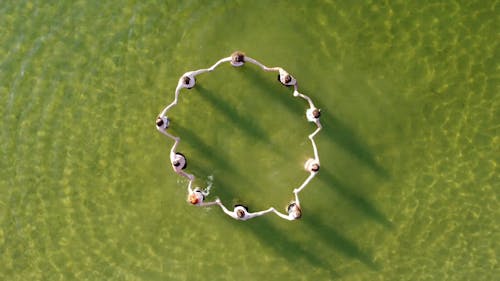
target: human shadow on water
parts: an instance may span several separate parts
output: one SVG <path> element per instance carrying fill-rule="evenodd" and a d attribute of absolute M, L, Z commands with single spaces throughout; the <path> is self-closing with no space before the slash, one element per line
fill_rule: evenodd
<path fill-rule="evenodd" d="M 302 221 L 309 226 L 311 231 L 317 236 L 328 246 L 333 249 L 335 249 L 347 256 L 358 260 L 369 267 L 373 270 L 378 270 L 381 266 L 374 262 L 372 258 L 366 253 L 357 245 L 352 241 L 348 238 L 344 236 L 327 223 L 321 221 L 317 218 L 313 216 L 309 216 Z"/>
<path fill-rule="evenodd" d="M 223 155 L 221 155 L 222 151 L 218 150 L 216 154 L 213 149 L 203 140 L 198 136 L 190 129 L 186 127 L 176 124 L 174 129 L 181 137 L 181 141 L 186 141 L 190 146 L 196 150 L 201 154 L 207 159 L 214 162 L 218 167 L 228 171 L 235 172 L 233 166 L 226 160 L 230 158 Z"/>
<path fill-rule="evenodd" d="M 374 155 L 370 151 L 367 145 L 362 142 L 356 135 L 357 134 L 338 118 L 326 110 L 321 110 L 322 115 L 321 120 L 324 121 L 324 129 L 322 132 L 327 137 L 345 150 L 350 153 L 363 163 L 371 168 L 379 176 L 383 178 L 388 178 L 389 174 L 375 159 Z"/>
<path fill-rule="evenodd" d="M 201 85 L 197 85 L 194 89 L 195 89 L 199 92 L 201 97 L 207 101 L 222 114 L 226 116 L 229 121 L 231 122 L 243 132 L 250 136 L 259 140 L 263 140 L 269 143 L 270 139 L 264 130 L 250 118 L 242 115 L 229 104 L 219 99 L 217 99 L 216 95 L 212 91 L 205 88 Z"/>
<path fill-rule="evenodd" d="M 319 267 L 328 272 L 331 278 L 338 278 L 339 276 L 326 261 L 318 257 L 314 251 L 307 249 L 305 245 L 291 239 L 289 233 L 280 229 L 273 225 L 272 219 L 279 219 L 273 213 L 247 221 L 242 222 L 236 221 L 222 213 L 222 214 L 229 223 L 238 223 L 237 227 L 241 227 L 245 229 L 245 232 L 252 234 L 273 251 L 286 258 L 288 262 L 289 262 L 300 268 L 303 264 L 303 261 L 305 261 L 314 267 Z M 217 189 L 217 193 L 226 198 L 234 198 L 238 197 L 231 191 L 231 186 L 224 182 L 224 180 L 217 179 L 213 182 Z M 230 209 L 233 207 L 226 202 L 222 202 Z M 252 209 L 252 206 L 248 206 L 251 211 L 259 211 Z M 245 202 L 236 202 L 240 204 Z"/>
<path fill-rule="evenodd" d="M 200 85 L 195 87 L 199 92 L 201 97 L 207 101 L 222 114 L 226 116 L 230 121 L 244 133 L 257 141 L 262 142 L 269 146 L 269 150 L 275 152 L 280 156 L 285 158 L 289 156 L 285 148 L 273 142 L 270 136 L 263 127 L 257 123 L 258 118 L 247 117 L 236 110 L 229 104 L 223 100 L 217 99 L 216 94 Z"/>
<path fill-rule="evenodd" d="M 372 169 L 380 176 L 387 179 L 389 176 L 388 172 L 376 161 L 374 156 L 370 151 L 367 145 L 362 142 L 355 132 L 337 117 L 330 113 L 329 109 L 322 108 L 321 104 L 315 104 L 321 111 L 321 121 L 324 128 L 319 135 L 324 134 L 327 138 L 343 148 Z M 282 104 L 290 112 L 296 114 L 302 114 L 305 118 L 305 112 L 309 106 L 306 102 L 302 104 L 293 99 L 293 90 L 289 90 L 289 96 L 283 95 L 284 90 L 278 88 L 283 86 L 278 82 L 274 83 L 268 79 L 261 73 L 257 70 L 251 67 L 244 68 L 244 76 L 252 81 L 252 84 L 260 88 L 264 91 L 272 92 L 265 97 L 272 99 L 274 102 Z M 302 92 L 299 84 L 299 92 Z M 310 95 L 306 92 L 303 92 L 306 95 Z M 314 96 L 310 97 L 314 100 Z"/>
<path fill-rule="evenodd" d="M 256 69 L 253 67 L 246 67 L 243 69 L 242 76 L 245 76 L 245 79 L 249 79 L 252 83 L 252 85 L 257 87 L 261 89 L 261 92 L 265 92 L 269 93 L 264 97 L 267 99 L 272 99 L 274 103 L 281 104 L 288 109 L 290 113 L 299 116 L 303 116 L 305 120 L 305 112 L 308 107 L 307 102 L 304 101 L 300 98 L 300 101 L 296 97 L 293 96 L 293 87 L 288 88 L 284 86 L 279 82 L 275 80 L 271 80 L 267 77 L 261 71 Z M 303 101 L 303 104 L 300 102 Z"/>
<path fill-rule="evenodd" d="M 337 193 L 356 207 L 360 211 L 368 217 L 379 223 L 383 226 L 388 228 L 392 228 L 392 222 L 387 219 L 385 215 L 378 211 L 376 207 L 365 198 L 361 195 L 357 194 L 353 192 L 354 188 L 343 183 L 336 177 L 326 169 L 322 169 L 321 172 L 317 178 L 321 180 L 325 184 L 332 187 Z"/>

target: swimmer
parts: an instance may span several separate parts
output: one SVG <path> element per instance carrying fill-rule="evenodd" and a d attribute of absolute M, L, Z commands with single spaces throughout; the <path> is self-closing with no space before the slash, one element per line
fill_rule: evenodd
<path fill-rule="evenodd" d="M 273 212 L 282 218 L 290 221 L 300 219 L 302 215 L 302 212 L 297 192 L 295 192 L 295 201 L 290 202 L 290 204 L 286 207 L 287 215 L 283 214 L 276 210 Z"/>
<path fill-rule="evenodd" d="M 321 115 L 321 111 L 319 109 L 312 107 L 308 109 L 307 108 L 306 114 L 307 120 L 314 123 L 318 122 Z"/>
<path fill-rule="evenodd" d="M 195 76 L 188 72 L 188 73 L 185 74 L 180 78 L 179 83 L 180 87 L 184 88 L 191 89 L 193 88 L 196 82 Z"/>
<path fill-rule="evenodd" d="M 170 120 L 165 116 L 158 116 L 156 120 L 156 126 L 159 131 L 163 131 L 169 128 Z"/>
<path fill-rule="evenodd" d="M 182 153 L 180 153 L 176 152 L 178 153 L 173 153 L 173 155 L 171 155 L 171 161 L 172 167 L 176 173 L 181 173 L 187 166 L 187 161 L 185 157 Z"/>
<path fill-rule="evenodd" d="M 310 159 L 307 160 L 304 166 L 305 170 L 308 171 L 313 174 L 317 173 L 319 171 L 320 167 L 319 161 L 318 161 L 315 159 L 310 158 Z"/>
<path fill-rule="evenodd" d="M 312 179 L 317 175 L 320 168 L 320 166 L 319 159 L 315 159 L 309 158 L 305 163 L 304 167 L 306 171 L 310 172 L 310 174 L 307 178 L 302 184 L 301 186 L 293 190 L 293 191 L 296 195 L 305 188 Z M 298 197 L 296 197 L 296 201 L 298 202 Z"/>
<path fill-rule="evenodd" d="M 231 56 L 231 65 L 237 67 L 242 66 L 245 62 L 245 55 L 244 53 L 239 51 L 235 51 Z"/>
<path fill-rule="evenodd" d="M 195 86 L 196 82 L 195 76 L 206 72 L 210 72 L 212 70 L 208 69 L 198 69 L 200 70 L 191 71 L 184 73 L 179 80 L 177 88 L 184 88 L 191 89 Z"/>
<path fill-rule="evenodd" d="M 244 221 L 249 219 L 263 215 L 273 211 L 276 210 L 272 207 L 266 210 L 258 212 L 252 213 L 248 212 L 248 208 L 246 206 L 240 205 L 235 205 L 233 211 L 229 211 L 221 202 L 218 198 L 216 202 L 222 209 L 226 214 L 235 219 Z"/>
<path fill-rule="evenodd" d="M 279 68 L 279 73 L 277 78 L 279 82 L 283 84 L 285 86 L 292 86 L 296 85 L 297 82 L 296 81 L 290 74 L 281 68 Z"/>
<path fill-rule="evenodd" d="M 204 202 L 205 198 L 209 195 L 209 192 L 200 190 L 199 188 L 194 188 L 196 189 L 192 190 L 191 185 L 191 180 L 188 186 L 188 202 L 193 205 L 198 206 L 210 206 L 218 204 L 218 202 L 217 204 L 218 197 L 216 201 L 210 202 Z"/>

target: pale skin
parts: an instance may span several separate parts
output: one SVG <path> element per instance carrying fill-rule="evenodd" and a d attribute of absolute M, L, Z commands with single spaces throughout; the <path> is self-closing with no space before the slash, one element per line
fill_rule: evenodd
<path fill-rule="evenodd" d="M 274 208 L 274 213 L 280 217 L 284 219 L 292 221 L 298 219 L 296 218 L 291 214 L 288 213 L 286 214 L 280 212 L 275 209 Z M 291 203 L 295 203 L 296 205 L 300 207 L 300 203 L 298 195 L 298 192 L 294 192 L 295 197 L 295 201 Z"/>
<path fill-rule="evenodd" d="M 221 202 L 218 198 L 216 202 L 227 215 L 237 220 L 241 220 L 243 221 L 254 218 L 260 216 L 261 216 L 274 211 L 275 209 L 272 207 L 268 209 L 263 211 L 250 213 L 245 210 L 244 209 L 245 214 L 242 218 L 238 217 L 236 212 L 238 207 L 234 207 L 236 208 L 232 211 L 229 211 Z"/>
<path fill-rule="evenodd" d="M 198 199 L 199 201 L 195 204 L 192 205 L 203 207 L 212 206 L 218 204 L 217 202 L 218 198 L 217 197 L 216 201 L 208 202 L 204 202 L 203 196 L 207 196 L 209 195 L 209 193 L 198 189 L 193 190 L 191 186 L 192 185 L 192 181 L 190 181 L 188 187 L 188 202 L 191 195 L 195 194 L 196 191 L 196 193 L 200 193 L 203 195 L 201 196 L 199 196 Z"/>
<path fill-rule="evenodd" d="M 167 116 L 167 112 L 178 103 L 180 93 L 183 88 L 193 88 L 197 82 L 195 76 L 212 71 L 220 65 L 227 62 L 231 63 L 234 67 L 243 66 L 246 62 L 256 65 L 266 72 L 279 72 L 279 81 L 286 86 L 293 86 L 293 96 L 301 98 L 308 102 L 309 108 L 306 112 L 306 116 L 309 121 L 315 123 L 317 127 L 315 131 L 308 136 L 313 146 L 314 159 L 318 166 L 314 171 L 309 168 L 306 168 L 310 173 L 309 177 L 304 181 L 302 185 L 294 190 L 296 207 L 300 208 L 298 195 L 318 172 L 319 166 L 319 157 L 314 139 L 315 135 L 322 129 L 317 112 L 313 115 L 313 111 L 317 110 L 312 101 L 309 97 L 299 92 L 297 81 L 287 71 L 280 67 L 269 67 L 254 59 L 245 55 L 240 52 L 235 52 L 232 56 L 221 59 L 210 67 L 187 72 L 180 77 L 175 91 L 175 97 L 173 101 L 164 108 L 157 118 L 156 123 L 157 130 L 168 138 L 172 139 L 174 142 L 170 152 L 170 160 L 173 170 L 178 174 L 189 179 L 188 194 L 188 200 L 191 204 L 199 206 L 208 206 L 219 205 L 226 214 L 237 220 L 246 220 L 272 212 L 285 219 L 290 220 L 296 219 L 292 214 L 286 215 L 277 211 L 272 207 L 263 211 L 251 213 L 241 207 L 236 207 L 231 212 L 224 206 L 218 198 L 212 202 L 204 202 L 203 197 L 208 195 L 208 191 L 202 191 L 197 189 L 193 190 L 191 185 L 195 178 L 194 175 L 184 172 L 186 158 L 179 156 L 176 151 L 180 141 L 180 137 L 173 135 L 168 130 L 170 122 Z M 292 205 L 291 213 L 295 210 Z"/>

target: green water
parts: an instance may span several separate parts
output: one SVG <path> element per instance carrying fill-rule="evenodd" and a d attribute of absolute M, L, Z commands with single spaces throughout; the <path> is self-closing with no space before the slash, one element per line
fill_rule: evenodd
<path fill-rule="evenodd" d="M 499 170 L 499 1 L 468 1 L 271 1 L 36 1 L 3 1 L 0 5 L 0 280 L 499 280 L 498 255 L 500 251 Z M 322 110 L 323 131 L 316 138 L 322 162 L 321 172 L 301 194 L 304 215 L 301 221 L 289 222 L 270 215 L 242 223 L 229 218 L 217 208 L 196 208 L 186 204 L 186 181 L 175 175 L 167 161 L 171 142 L 155 130 L 154 118 L 172 98 L 179 76 L 186 71 L 205 67 L 239 49 L 268 65 L 284 67 L 298 79 L 301 91 L 310 96 Z M 304 119 L 305 103 L 292 97 L 289 89 L 280 86 L 274 74 L 262 72 L 250 65 L 236 69 L 223 65 L 214 72 L 200 76 L 194 89 L 183 91 L 180 104 L 171 111 L 172 131 L 184 139 L 178 149 L 188 156 L 188 171 L 197 175 L 196 184 L 204 186 L 213 176 L 212 196 L 219 196 L 227 205 L 242 202 L 257 210 L 272 205 L 282 209 L 291 197 L 291 192 L 307 175 L 301 167 L 312 152 L 307 136 L 315 127 Z"/>

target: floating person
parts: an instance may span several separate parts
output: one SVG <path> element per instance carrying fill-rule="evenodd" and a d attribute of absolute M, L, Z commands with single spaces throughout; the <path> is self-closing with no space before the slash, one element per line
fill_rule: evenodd
<path fill-rule="evenodd" d="M 174 155 L 172 156 L 171 157 L 171 163 L 173 168 L 176 173 L 181 173 L 187 166 L 187 162 L 186 157 L 181 153 L 177 152 L 172 154 Z"/>
<path fill-rule="evenodd" d="M 196 206 L 210 206 L 218 204 L 218 202 L 217 204 L 218 197 L 216 201 L 208 202 L 204 202 L 205 198 L 209 195 L 209 191 L 202 191 L 202 190 L 198 188 L 193 189 L 191 188 L 191 184 L 192 180 L 188 186 L 188 202 Z"/>
<path fill-rule="evenodd" d="M 309 172 L 310 174 L 306 180 L 304 181 L 300 187 L 293 190 L 293 191 L 296 195 L 305 188 L 312 179 L 318 174 L 320 167 L 319 159 L 315 159 L 311 158 L 306 161 L 304 166 L 305 170 Z M 298 197 L 295 198 L 298 199 Z"/>
<path fill-rule="evenodd" d="M 163 131 L 169 128 L 170 120 L 165 116 L 158 116 L 156 120 L 156 126 L 158 130 Z"/>
<path fill-rule="evenodd" d="M 298 192 L 295 192 L 295 200 L 290 202 L 286 208 L 286 210 L 287 214 L 280 213 L 280 212 L 274 209 L 274 213 L 278 215 L 278 216 L 282 218 L 290 221 L 300 219 L 302 215 L 302 209 L 301 209 L 299 200 L 298 196 Z"/>
<path fill-rule="evenodd" d="M 231 56 L 231 62 L 230 62 L 232 66 L 238 67 L 244 65 L 245 61 L 245 55 L 244 53 L 239 51 L 235 51 Z"/>
<path fill-rule="evenodd" d="M 196 82 L 194 75 L 192 75 L 192 72 L 189 72 L 185 74 L 180 78 L 179 83 L 180 87 L 184 88 L 191 89 L 193 88 Z"/>
<path fill-rule="evenodd" d="M 305 162 L 304 168 L 308 171 L 313 174 L 318 172 L 320 168 L 320 165 L 318 160 L 311 158 Z"/>
<path fill-rule="evenodd" d="M 296 81 L 290 74 L 283 69 L 281 68 L 279 68 L 279 73 L 277 78 L 279 82 L 283 84 L 285 86 L 292 86 L 296 85 L 297 82 Z"/>
<path fill-rule="evenodd" d="M 307 120 L 314 123 L 318 122 L 321 115 L 321 110 L 314 107 L 310 107 L 312 108 L 307 109 L 306 114 Z"/>
<path fill-rule="evenodd" d="M 191 71 L 187 72 L 183 74 L 179 80 L 177 88 L 184 88 L 191 89 L 195 86 L 196 82 L 195 76 L 206 72 L 210 72 L 212 70 L 210 69 L 197 69 L 199 70 Z"/>
<path fill-rule="evenodd" d="M 275 209 L 272 207 L 266 210 L 258 212 L 251 213 L 249 212 L 247 207 L 242 205 L 235 205 L 233 211 L 229 211 L 221 202 L 218 198 L 216 202 L 222 209 L 226 214 L 235 219 L 245 221 L 249 219 L 263 215 L 274 211 Z"/>

